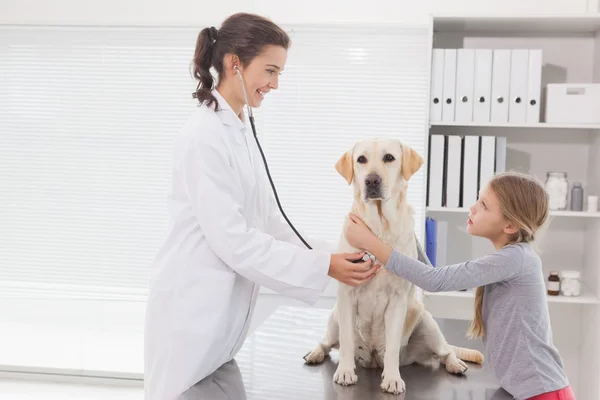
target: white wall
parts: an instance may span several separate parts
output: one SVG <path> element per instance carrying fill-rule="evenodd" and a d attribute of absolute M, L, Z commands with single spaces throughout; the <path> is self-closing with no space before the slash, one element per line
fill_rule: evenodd
<path fill-rule="evenodd" d="M 589 10 L 598 11 L 598 0 L 423 0 L 415 2 L 406 2 L 387 0 L 341 0 L 331 1 L 313 0 L 293 1 L 269 0 L 233 0 L 225 2 L 201 0 L 120 0 L 0 0 L 0 24 L 65 24 L 88 25 L 120 24 L 149 25 L 199 25 L 212 24 L 216 26 L 227 16 L 238 11 L 262 13 L 280 23 L 358 22 L 373 23 L 395 23 L 405 21 L 427 21 L 429 13 L 460 14 L 492 14 L 496 15 L 504 13 L 533 14 L 583 14 Z"/>

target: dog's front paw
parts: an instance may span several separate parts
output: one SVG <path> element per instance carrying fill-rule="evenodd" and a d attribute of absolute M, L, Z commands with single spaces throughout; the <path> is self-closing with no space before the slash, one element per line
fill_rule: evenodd
<path fill-rule="evenodd" d="M 454 360 L 446 364 L 446 370 L 451 373 L 456 374 L 463 374 L 467 371 L 468 367 L 466 363 L 465 363 L 461 360 L 457 358 Z"/>
<path fill-rule="evenodd" d="M 353 367 L 346 367 L 339 365 L 333 377 L 333 381 L 338 384 L 345 386 L 352 385 L 356 383 L 358 379 Z"/>
<path fill-rule="evenodd" d="M 384 392 L 395 394 L 399 394 L 405 391 L 405 383 L 401 377 L 399 371 L 388 373 L 384 370 L 382 377 L 381 387 Z"/>
<path fill-rule="evenodd" d="M 325 353 L 323 347 L 319 344 L 317 347 L 310 352 L 305 355 L 304 358 L 306 364 L 318 364 L 323 362 L 325 357 Z"/>

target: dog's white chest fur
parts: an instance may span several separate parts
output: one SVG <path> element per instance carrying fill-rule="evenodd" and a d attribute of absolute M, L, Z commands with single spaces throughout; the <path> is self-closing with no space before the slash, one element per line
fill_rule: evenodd
<path fill-rule="evenodd" d="M 389 307 L 405 307 L 413 309 L 418 306 L 413 285 L 406 280 L 384 268 L 383 267 L 370 282 L 355 288 L 343 285 L 340 286 L 340 291 L 344 291 L 350 302 L 355 305 L 354 323 L 354 333 L 356 357 L 356 362 L 366 368 L 383 367 L 383 360 L 386 346 L 385 327 L 385 316 Z M 394 248 L 402 253 L 412 257 L 417 257 L 416 244 L 412 227 L 402 227 L 390 226 L 394 223 L 385 223 L 377 213 L 377 218 L 371 218 L 367 212 L 364 219 L 374 233 L 385 243 L 394 243 Z M 405 346 L 409 338 L 405 336 L 401 344 Z M 408 213 L 413 210 L 404 210 Z M 381 263 L 378 259 L 376 263 Z"/>

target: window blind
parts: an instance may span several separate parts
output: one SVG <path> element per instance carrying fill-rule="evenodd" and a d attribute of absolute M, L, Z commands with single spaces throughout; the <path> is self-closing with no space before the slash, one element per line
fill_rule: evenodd
<path fill-rule="evenodd" d="M 1 27 L 0 32 L 0 274 L 0 287 L 4 294 L 27 292 L 31 295 L 93 297 L 145 295 L 152 262 L 166 232 L 167 220 L 166 198 L 170 183 L 172 143 L 177 131 L 196 106 L 190 94 L 196 86 L 189 73 L 198 28 Z M 284 208 L 296 227 L 312 237 L 337 243 L 343 218 L 351 205 L 351 189 L 333 168 L 336 159 L 357 140 L 378 136 L 398 137 L 425 156 L 429 48 L 428 27 L 287 26 L 293 41 L 286 68 L 280 79 L 280 89 L 268 95 L 262 108 L 254 110 L 260 137 Z M 425 209 L 424 168 L 411 179 L 408 199 L 415 209 L 416 229 L 421 239 Z"/>
<path fill-rule="evenodd" d="M 398 138 L 415 149 L 421 155 L 425 155 L 427 91 L 428 85 L 428 30 L 426 26 L 413 28 L 349 27 L 308 27 L 291 29 L 292 44 L 286 68 L 280 79 L 280 89 L 269 95 L 264 104 L 262 129 L 265 133 L 264 141 L 273 176 L 290 219 L 317 238 L 337 242 L 345 215 L 350 211 L 352 192 L 344 179 L 335 171 L 334 166 L 339 157 L 357 141 L 374 137 Z M 417 235 L 421 232 L 424 198 L 424 167 L 410 181 L 408 199 L 415 209 Z"/>
<path fill-rule="evenodd" d="M 334 165 L 338 158 L 358 140 L 375 137 L 398 138 L 425 157 L 426 151 L 430 40 L 428 26 L 403 26 L 394 27 L 368 26 L 314 26 L 292 27 L 290 31 L 292 42 L 286 67 L 280 79 L 280 89 L 268 95 L 260 110 L 262 114 L 261 129 L 265 133 L 263 141 L 271 172 L 287 215 L 297 228 L 314 238 L 337 243 L 341 233 L 343 221 L 352 205 L 352 189 L 336 171 Z M 423 224 L 425 216 L 425 190 L 426 168 L 424 167 L 409 180 L 408 200 L 414 208 L 415 228 L 418 237 L 423 240 Z M 333 282 L 326 290 L 325 295 L 335 295 L 337 286 Z"/>
<path fill-rule="evenodd" d="M 151 264 L 166 229 L 166 197 L 169 186 L 172 142 L 178 128 L 196 106 L 190 95 L 194 86 L 189 70 L 197 32 L 191 29 L 176 30 L 119 28 L 18 27 L 0 29 L 0 178 L 2 182 L 0 216 L 0 284 L 7 286 L 3 293 L 25 291 L 42 295 L 102 296 L 145 292 Z"/>

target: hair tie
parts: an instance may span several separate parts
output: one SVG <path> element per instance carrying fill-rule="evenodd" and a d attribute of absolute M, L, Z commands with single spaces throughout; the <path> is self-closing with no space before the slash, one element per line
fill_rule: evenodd
<path fill-rule="evenodd" d="M 213 44 L 217 39 L 218 35 L 218 29 L 213 26 L 212 25 L 209 29 L 209 38 Z"/>

